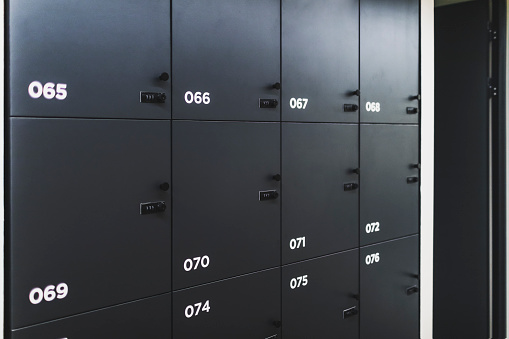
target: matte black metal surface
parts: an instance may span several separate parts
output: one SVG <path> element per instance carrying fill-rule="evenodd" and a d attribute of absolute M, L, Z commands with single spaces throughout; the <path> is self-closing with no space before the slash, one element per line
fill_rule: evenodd
<path fill-rule="evenodd" d="M 11 116 L 38 116 L 170 119 L 170 82 L 158 79 L 161 73 L 170 71 L 170 1 L 116 0 L 109 1 L 97 0 L 21 0 L 10 2 L 10 94 Z M 67 96 L 64 100 L 39 98 L 35 100 L 28 95 L 28 87 L 35 80 L 44 85 L 49 82 L 67 84 Z M 140 104 L 140 91 L 165 92 L 168 98 L 164 104 Z"/>
<path fill-rule="evenodd" d="M 417 167 L 419 163 L 419 127 L 404 125 L 361 125 L 361 152 L 360 223 L 360 233 L 361 245 L 364 245 L 412 234 L 419 232 L 419 171 Z M 378 231 L 368 231 L 368 225 L 379 223 Z"/>
<path fill-rule="evenodd" d="M 283 267 L 282 295 L 283 315 L 283 334 L 284 338 L 301 339 L 318 338 L 322 339 L 351 338 L 358 338 L 359 332 L 359 313 L 343 319 L 343 311 L 354 307 L 359 312 L 358 290 L 359 264 L 359 250 L 350 251 L 286 266 Z M 306 285 L 302 282 L 298 288 L 299 277 L 305 277 Z"/>
<path fill-rule="evenodd" d="M 419 235 L 361 248 L 360 257 L 360 339 L 396 338 L 401 339 L 419 339 L 419 301 L 420 293 L 407 294 L 407 289 L 419 285 Z M 378 255 L 380 261 L 367 265 L 367 256 Z"/>
<path fill-rule="evenodd" d="M 171 255 L 170 194 L 158 188 L 162 182 L 170 182 L 171 173 L 170 154 L 171 148 L 170 121 L 135 121 L 11 118 L 11 221 L 11 245 L 12 327 L 16 328 L 170 291 L 171 275 Z M 66 283 L 70 289 L 66 298 L 32 304 L 29 300 L 31 289 Z M 140 216 L 140 202 L 166 201 L 168 206 L 164 213 Z"/>
<path fill-rule="evenodd" d="M 358 125 L 283 123 L 282 131 L 282 172 L 283 193 L 282 216 L 283 226 L 282 237 L 283 263 L 293 262 L 356 247 L 358 246 L 358 189 L 345 191 L 345 183 L 359 183 L 359 175 L 353 172 L 358 166 Z M 297 246 L 292 239 L 305 237 L 305 242 Z"/>
<path fill-rule="evenodd" d="M 202 122 L 176 121 L 173 127 L 173 179 L 174 185 L 173 244 L 174 290 L 280 265 L 280 198 L 261 201 L 259 191 L 278 190 L 281 184 L 272 177 L 280 172 L 280 127 L 278 123 L 214 122 Z M 184 266 L 185 260 L 208 255 L 211 264 L 186 271 Z"/>
<path fill-rule="evenodd" d="M 490 145 L 488 94 L 489 46 L 487 29 L 488 1 L 472 1 L 436 9 L 436 33 L 435 143 L 435 155 L 434 252 L 434 339 L 444 339 L 454 337 L 469 339 L 490 338 L 489 277 L 490 179 L 489 157 Z"/>
<path fill-rule="evenodd" d="M 280 108 L 259 108 L 259 99 L 280 99 L 280 91 L 272 87 L 280 81 L 280 0 L 231 0 L 221 1 L 195 0 L 173 0 L 173 117 L 179 119 L 232 120 L 280 121 Z M 190 104 L 186 103 L 185 96 L 188 91 L 195 93 L 210 93 L 210 104 L 197 104 L 195 100 Z"/>
<path fill-rule="evenodd" d="M 492 187 L 493 193 L 493 232 L 492 239 L 493 265 L 493 284 L 492 327 L 493 337 L 507 338 L 507 332 L 507 212 L 507 146 L 507 100 L 506 95 L 500 95 L 492 100 L 492 142 L 493 166 L 492 177 L 493 183 Z M 495 75 L 499 84 L 495 84 L 500 93 L 506 93 L 507 87 L 507 15 L 508 11 L 507 2 L 502 0 L 492 1 L 492 19 L 493 27 L 498 33 L 498 39 L 492 43 L 493 54 L 492 71 Z"/>
<path fill-rule="evenodd" d="M 282 96 L 282 116 L 284 121 L 350 122 L 358 122 L 358 111 L 350 112 L 345 112 L 344 104 L 358 104 L 359 98 L 351 93 L 359 88 L 358 72 L 359 66 L 359 0 L 327 0 L 323 1 L 303 0 L 282 0 L 282 83 L 283 87 Z M 296 102 L 289 103 L 292 98 L 298 99 L 303 98 L 308 99 L 305 109 L 299 109 Z"/>
<path fill-rule="evenodd" d="M 12 339 L 55 339 L 59 338 L 80 339 L 107 339 L 120 338 L 125 339 L 158 338 L 171 339 L 171 294 L 164 295 L 98 311 L 75 316 L 15 331 L 12 334 Z"/>
<path fill-rule="evenodd" d="M 360 110 L 360 122 L 417 123 L 419 118 L 419 114 L 407 114 L 407 107 L 419 107 L 418 100 L 411 98 L 418 95 L 419 85 L 419 0 L 361 0 L 360 5 L 360 83 L 361 90 Z M 366 107 L 367 102 L 380 103 L 380 111 L 368 111 Z"/>
<path fill-rule="evenodd" d="M 281 303 L 280 268 L 270 270 L 180 291 L 173 293 L 173 333 L 175 339 L 217 338 L 235 338 L 250 339 L 281 338 Z M 201 309 L 198 313 L 197 308 Z"/>

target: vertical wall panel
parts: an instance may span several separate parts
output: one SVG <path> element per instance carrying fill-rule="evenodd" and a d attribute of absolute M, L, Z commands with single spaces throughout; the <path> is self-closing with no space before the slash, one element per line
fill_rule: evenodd
<path fill-rule="evenodd" d="M 358 167 L 358 126 L 353 125 L 296 123 L 284 123 L 282 130 L 283 201 L 282 218 L 282 235 L 283 264 L 358 247 L 358 191 L 359 175 L 354 172 Z"/>
<path fill-rule="evenodd" d="M 173 133 L 174 188 L 173 245 L 174 289 L 179 289 L 280 265 L 280 182 L 275 180 L 274 176 L 280 173 L 280 127 L 278 123 L 214 122 L 203 122 L 175 121 Z M 201 258 L 206 256 L 210 261 L 191 266 L 188 259 Z M 265 200 L 260 200 L 260 192 L 267 192 L 278 194 Z"/>
<path fill-rule="evenodd" d="M 419 171 L 419 126 L 401 125 L 361 125 L 361 153 L 360 161 L 361 165 L 360 232 L 361 245 L 371 244 L 377 242 L 417 233 L 419 232 L 419 188 L 420 184 Z"/>
<path fill-rule="evenodd" d="M 358 89 L 359 43 L 359 1 L 343 0 L 328 0 L 324 1 L 302 0 L 282 0 L 282 70 L 283 78 L 282 117 L 284 121 L 347 122 L 358 122 L 358 110 L 351 106 L 358 105 L 359 98 L 353 93 Z M 351 105 L 345 112 L 345 104 Z"/>
<path fill-rule="evenodd" d="M 211 1 L 205 0 L 173 0 L 173 96 L 174 100 L 173 117 L 179 119 L 230 120 L 280 121 L 280 111 L 279 106 L 280 92 L 272 86 L 280 81 L 280 0 L 260 0 L 256 1 L 244 0 Z M 260 99 L 274 99 L 278 101 L 277 108 L 260 108 Z M 210 102 L 206 104 L 199 100 L 192 100 L 188 92 L 196 94 L 200 97 L 205 93 L 209 93 Z"/>
<path fill-rule="evenodd" d="M 360 302 L 361 306 L 360 321 L 360 339 L 394 338 L 419 339 L 419 236 L 410 237 L 365 247 L 360 249 Z"/>
<path fill-rule="evenodd" d="M 367 123 L 375 122 L 382 123 L 417 123 L 419 115 L 416 111 L 407 112 L 407 108 L 414 109 L 419 108 L 419 103 L 416 97 L 419 93 L 419 0 L 362 0 L 360 8 L 360 76 L 361 97 L 360 106 L 360 121 Z M 367 103 L 375 103 L 375 107 L 371 104 L 368 108 Z"/>
<path fill-rule="evenodd" d="M 157 119 L 170 119 L 170 81 L 163 81 L 158 78 L 163 72 L 170 73 L 170 11 L 169 0 L 154 0 L 148 4 L 141 0 L 86 0 L 18 0 L 10 2 L 10 96 L 11 116 L 79 117 Z M 166 103 L 140 103 L 140 91 L 166 94 Z M 29 94 L 29 86 L 35 81 L 43 85 L 54 83 L 53 95 L 51 89 L 33 91 L 40 98 L 34 99 Z M 57 84 L 66 84 L 66 89 L 59 88 Z M 49 101 L 45 95 L 57 96 Z"/>
<path fill-rule="evenodd" d="M 358 250 L 346 252 L 289 265 L 283 267 L 282 293 L 283 297 L 283 337 L 288 338 L 298 339 L 321 338 L 359 338 L 359 301 L 358 282 L 359 273 Z"/>
<path fill-rule="evenodd" d="M 171 339 L 171 294 L 166 294 L 161 296 L 106 309 L 66 318 L 52 322 L 13 331 L 11 339 L 49 339 L 62 338 L 85 339 L 95 338 L 102 339 L 120 338 L 124 339 L 157 338 Z"/>
<path fill-rule="evenodd" d="M 280 268 L 270 270 L 231 279 L 175 292 L 173 305 L 174 323 L 174 338 L 179 339 L 212 338 L 241 338 L 252 339 L 279 338 L 281 334 L 281 303 L 280 280 Z"/>
<path fill-rule="evenodd" d="M 17 328 L 171 291 L 171 226 L 170 191 L 161 190 L 160 185 L 171 181 L 171 124 L 166 121 L 94 120 L 65 119 L 11 118 L 11 238 L 11 312 L 13 328 Z M 45 291 L 47 286 L 57 286 L 63 282 L 68 286 L 68 294 L 63 299 L 48 294 L 45 300 L 41 292 L 30 295 L 35 288 Z M 156 214 L 140 215 L 140 203 L 165 202 L 167 209 Z"/>

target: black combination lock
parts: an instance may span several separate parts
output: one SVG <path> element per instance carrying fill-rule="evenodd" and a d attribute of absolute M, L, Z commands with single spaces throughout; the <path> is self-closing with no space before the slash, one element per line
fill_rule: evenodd
<path fill-rule="evenodd" d="M 412 286 L 406 289 L 406 293 L 409 297 L 411 295 L 419 292 L 419 287 L 415 285 L 416 286 Z"/>
<path fill-rule="evenodd" d="M 143 215 L 159 213 L 161 213 L 165 211 L 167 206 L 166 205 L 165 201 L 158 201 L 160 202 L 155 202 L 141 203 L 140 206 L 140 214 Z"/>
<path fill-rule="evenodd" d="M 418 108 L 414 107 L 407 107 L 407 114 L 417 114 L 419 112 Z"/>
<path fill-rule="evenodd" d="M 419 180 L 419 178 L 415 176 L 411 177 L 407 177 L 407 182 L 408 184 L 417 183 Z"/>
<path fill-rule="evenodd" d="M 343 319 L 345 319 L 356 315 L 359 314 L 357 307 L 354 307 L 347 309 L 343 311 Z"/>
<path fill-rule="evenodd" d="M 344 190 L 347 191 L 351 191 L 355 190 L 359 188 L 359 185 L 356 183 L 347 183 L 345 184 L 344 185 Z"/>
<path fill-rule="evenodd" d="M 278 198 L 279 196 L 278 192 L 274 190 L 269 190 L 271 191 L 260 191 L 259 194 L 259 200 L 261 201 L 270 200 L 274 200 Z"/>
<path fill-rule="evenodd" d="M 278 104 L 278 100 L 274 99 L 259 99 L 259 107 L 262 108 L 277 108 Z"/>
<path fill-rule="evenodd" d="M 357 112 L 359 110 L 359 106 L 354 104 L 345 104 L 344 107 L 344 111 L 347 112 Z"/>
<path fill-rule="evenodd" d="M 145 92 L 140 92 L 140 102 L 143 103 L 165 103 L 166 99 L 166 95 L 165 93 Z"/>

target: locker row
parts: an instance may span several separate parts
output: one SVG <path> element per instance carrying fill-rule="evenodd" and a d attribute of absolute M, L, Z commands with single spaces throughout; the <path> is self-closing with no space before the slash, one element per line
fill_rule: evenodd
<path fill-rule="evenodd" d="M 418 81 L 419 59 L 419 0 L 259 0 L 225 0 L 218 2 L 203 0 L 152 0 L 149 5 L 144 1 L 98 0 L 79 1 L 49 0 L 18 0 L 11 2 L 9 9 L 10 67 L 10 94 L 11 116 L 96 118 L 268 121 L 367 123 L 402 123 L 417 124 L 419 120 L 419 90 Z"/>
<path fill-rule="evenodd" d="M 206 338 L 239 338 L 252 339 L 285 338 L 298 339 L 359 338 L 363 339 L 396 338 L 419 339 L 419 279 L 418 275 L 419 257 L 419 236 L 404 238 L 318 258 L 171 293 L 165 293 L 137 301 L 82 314 L 74 313 L 73 285 L 69 284 L 68 294 L 62 299 L 47 302 L 43 305 L 54 304 L 42 320 L 49 320 L 63 308 L 73 316 L 24 328 L 13 330 L 11 339 L 46 339 L 65 338 L 82 339 L 95 338 L 99 339 L 122 338 L 126 339 L 153 338 L 195 339 Z"/>
<path fill-rule="evenodd" d="M 99 120 L 23 118 L 11 118 L 11 257 L 11 268 L 14 326 L 26 325 L 50 315 L 52 304 L 33 306 L 27 295 L 36 285 L 40 288 L 65 282 L 74 289 L 72 295 L 80 312 L 165 292 L 181 289 L 418 233 L 419 170 L 416 165 L 418 161 L 418 126 L 360 125 L 360 167 L 359 162 L 359 126 L 335 124 L 169 121 Z"/>

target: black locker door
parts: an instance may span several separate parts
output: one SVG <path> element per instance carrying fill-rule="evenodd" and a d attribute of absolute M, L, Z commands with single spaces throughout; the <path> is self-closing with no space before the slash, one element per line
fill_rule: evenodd
<path fill-rule="evenodd" d="M 174 290 L 280 265 L 280 184 L 277 177 L 280 173 L 280 123 L 212 122 L 176 121 L 173 130 L 173 179 L 174 185 L 173 244 Z"/>
<path fill-rule="evenodd" d="M 361 245 L 364 245 L 417 233 L 419 228 L 419 127 L 407 125 L 361 125 L 360 150 L 361 177 L 360 206 L 360 237 Z"/>
<path fill-rule="evenodd" d="M 359 303 L 358 299 L 359 279 L 358 249 L 342 253 L 289 265 L 282 268 L 282 276 L 283 334 L 284 338 L 299 339 L 319 338 L 324 339 L 349 338 L 353 339 L 359 337 Z"/>
<path fill-rule="evenodd" d="M 355 171 L 358 167 L 358 125 L 284 123 L 282 129 L 282 180 L 283 184 L 282 225 L 283 229 L 282 234 L 283 263 L 293 262 L 356 247 L 358 246 L 358 186 L 359 178 Z"/>
<path fill-rule="evenodd" d="M 282 0 L 282 81 L 284 87 L 282 93 L 282 117 L 284 121 L 347 122 L 357 122 L 359 99 L 354 93 L 359 87 L 358 73 L 359 65 L 359 1 L 343 0 L 328 0 L 324 1 L 302 0 Z"/>
<path fill-rule="evenodd" d="M 136 302 L 70 317 L 47 323 L 18 330 L 12 331 L 12 339 L 55 339 L 59 338 L 80 339 L 109 339 L 120 338 L 125 339 L 158 338 L 171 339 L 171 294 L 166 294 L 161 296 L 151 298 Z"/>
<path fill-rule="evenodd" d="M 170 1 L 158 0 L 148 2 L 141 0 L 86 0 L 18 0 L 9 2 L 10 62 L 10 95 L 11 115 L 19 116 L 80 117 L 113 118 L 170 119 L 170 81 L 163 81 L 170 71 Z M 141 92 L 166 93 L 166 103 L 141 103 Z"/>
<path fill-rule="evenodd" d="M 419 93 L 419 0 L 361 0 L 360 5 L 360 83 L 361 90 L 360 110 L 360 122 L 399 123 L 417 123 L 419 119 L 419 103 L 417 98 Z"/>
<path fill-rule="evenodd" d="M 11 298 L 12 329 L 167 292 L 171 290 L 171 219 L 169 185 L 171 178 L 171 125 L 166 121 L 92 120 L 70 119 L 11 118 L 11 228 L 10 233 L 11 255 Z M 141 209 L 148 210 L 142 203 L 153 203 L 152 211 L 158 213 L 141 215 Z"/>
<path fill-rule="evenodd" d="M 179 119 L 232 120 L 280 121 L 279 99 L 281 94 L 277 88 L 280 81 L 280 0 L 227 0 L 219 1 L 197 0 L 173 0 L 173 111 L 173 117 Z M 267 107 L 263 108 L 266 100 Z"/>
<path fill-rule="evenodd" d="M 497 17 L 497 2 L 477 0 L 435 8 L 435 31 L 436 79 L 435 96 L 436 100 L 435 121 L 434 185 L 433 296 L 433 325 L 434 339 L 444 339 L 455 337 L 465 339 L 488 338 L 506 338 L 506 293 L 507 285 L 502 277 L 506 276 L 505 216 L 507 207 L 500 194 L 506 194 L 506 186 L 498 175 L 507 175 L 506 164 L 505 137 L 498 139 L 499 129 L 506 129 L 505 116 L 505 107 L 499 111 L 497 102 L 506 100 L 504 90 L 500 89 L 502 96 L 490 98 L 486 88 L 491 66 L 497 68 L 497 53 L 490 57 L 490 45 L 496 50 L 506 36 L 502 31 L 498 41 L 490 42 L 486 30 L 491 4 L 493 13 Z M 507 16 L 506 10 L 500 10 L 498 15 Z M 498 152 L 503 152 L 503 157 L 499 158 Z M 505 218 L 500 219 L 500 212 Z M 503 229 L 504 235 L 498 234 Z"/>
<path fill-rule="evenodd" d="M 360 255 L 360 339 L 366 339 L 395 338 L 400 339 L 419 339 L 419 235 L 361 248 Z"/>
<path fill-rule="evenodd" d="M 173 293 L 173 338 L 180 339 L 217 338 L 270 339 L 280 338 L 281 312 L 280 269 L 269 270 L 180 291 Z"/>

